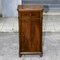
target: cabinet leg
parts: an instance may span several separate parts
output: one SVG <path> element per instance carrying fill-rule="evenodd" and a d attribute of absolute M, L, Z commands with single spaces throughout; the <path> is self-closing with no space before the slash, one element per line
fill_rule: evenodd
<path fill-rule="evenodd" d="M 19 54 L 19 57 L 22 57 L 22 54 Z"/>
<path fill-rule="evenodd" d="M 43 53 L 41 51 L 40 57 L 44 56 L 43 55 Z"/>

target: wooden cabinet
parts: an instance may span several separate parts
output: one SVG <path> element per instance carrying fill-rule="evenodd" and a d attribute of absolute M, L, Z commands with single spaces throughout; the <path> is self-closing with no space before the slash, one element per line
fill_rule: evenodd
<path fill-rule="evenodd" d="M 32 54 L 36 55 L 37 54 L 41 56 L 42 56 L 42 29 L 43 15 L 43 10 L 41 6 L 33 5 L 19 5 L 18 8 L 18 16 L 19 22 L 18 20 L 19 24 L 19 56 L 23 55 L 24 54 Z"/>

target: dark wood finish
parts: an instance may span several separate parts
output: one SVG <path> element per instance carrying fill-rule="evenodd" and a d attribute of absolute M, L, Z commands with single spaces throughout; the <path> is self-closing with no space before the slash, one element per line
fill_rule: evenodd
<path fill-rule="evenodd" d="M 18 8 L 18 12 L 19 26 L 19 56 L 21 57 L 22 54 L 32 54 L 30 55 L 35 54 L 33 55 L 38 54 L 40 54 L 41 57 L 43 53 L 42 50 L 42 28 L 43 14 L 43 10 L 41 6 L 31 5 L 33 6 L 27 5 L 19 5 Z"/>

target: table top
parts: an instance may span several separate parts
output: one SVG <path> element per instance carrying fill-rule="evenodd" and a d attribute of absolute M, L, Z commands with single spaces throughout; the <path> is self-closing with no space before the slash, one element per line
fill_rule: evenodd
<path fill-rule="evenodd" d="M 39 5 L 18 5 L 18 6 L 17 10 L 20 11 L 38 11 L 43 10 L 43 6 Z"/>

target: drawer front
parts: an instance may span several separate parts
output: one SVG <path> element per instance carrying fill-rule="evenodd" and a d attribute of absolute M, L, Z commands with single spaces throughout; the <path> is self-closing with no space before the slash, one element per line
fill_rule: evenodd
<path fill-rule="evenodd" d="M 39 11 L 21 11 L 23 12 L 19 12 L 19 17 L 22 18 L 40 18 L 41 14 L 41 12 Z"/>
<path fill-rule="evenodd" d="M 31 18 L 40 18 L 40 11 L 32 11 L 31 14 Z"/>

